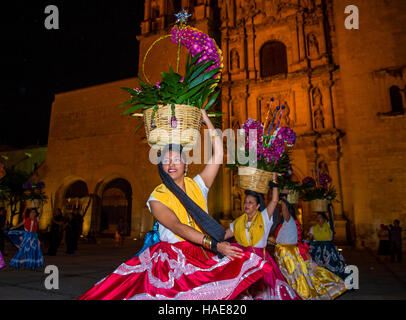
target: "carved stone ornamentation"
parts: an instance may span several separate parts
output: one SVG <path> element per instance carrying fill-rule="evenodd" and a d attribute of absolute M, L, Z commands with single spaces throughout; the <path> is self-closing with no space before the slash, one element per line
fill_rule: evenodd
<path fill-rule="evenodd" d="M 232 49 L 230 53 L 230 71 L 234 71 L 234 72 L 240 69 L 240 57 L 237 49 Z"/>
<path fill-rule="evenodd" d="M 320 89 L 317 87 L 312 90 L 312 104 L 313 124 L 313 129 L 316 130 L 325 129 L 325 124 L 324 122 L 325 120 L 323 112 L 323 103 L 322 99 L 323 99 Z"/>
<path fill-rule="evenodd" d="M 309 59 L 315 59 L 320 57 L 319 43 L 315 34 L 313 33 L 309 33 L 307 36 L 307 55 Z"/>

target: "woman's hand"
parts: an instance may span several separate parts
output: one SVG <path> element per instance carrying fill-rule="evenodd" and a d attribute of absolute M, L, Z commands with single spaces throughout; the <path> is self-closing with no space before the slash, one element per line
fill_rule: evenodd
<path fill-rule="evenodd" d="M 217 245 L 217 251 L 221 253 L 227 257 L 231 259 L 236 258 L 241 258 L 244 256 L 243 251 L 243 250 L 235 246 L 230 245 L 230 243 L 223 241 L 224 242 L 219 242 Z"/>
<path fill-rule="evenodd" d="M 203 122 L 209 127 L 210 124 L 212 124 L 210 119 L 209 118 L 205 109 L 201 109 L 202 117 Z"/>

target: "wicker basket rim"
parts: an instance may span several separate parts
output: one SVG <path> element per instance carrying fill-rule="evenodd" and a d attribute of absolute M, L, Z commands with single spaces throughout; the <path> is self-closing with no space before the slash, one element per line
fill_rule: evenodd
<path fill-rule="evenodd" d="M 268 171 L 261 169 L 251 167 L 247 166 L 238 166 L 238 169 L 241 169 L 239 168 L 247 170 L 256 171 L 262 172 L 266 174 L 271 174 L 275 172 Z"/>
<path fill-rule="evenodd" d="M 201 109 L 199 107 L 191 105 L 183 104 L 174 104 L 176 109 L 176 107 L 181 108 L 194 108 L 200 111 Z M 157 104 L 156 106 L 158 106 L 158 110 L 162 108 L 171 108 L 172 105 L 170 104 Z M 143 110 L 143 112 L 147 112 L 150 111 L 152 112 L 155 106 L 154 106 L 148 108 Z"/>

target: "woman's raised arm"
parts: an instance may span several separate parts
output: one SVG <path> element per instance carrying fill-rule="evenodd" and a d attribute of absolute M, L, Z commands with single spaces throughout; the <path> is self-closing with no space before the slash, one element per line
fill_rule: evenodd
<path fill-rule="evenodd" d="M 267 212 L 269 217 L 270 220 L 273 215 L 274 211 L 278 203 L 279 199 L 279 194 L 278 187 L 274 185 L 276 182 L 276 173 L 273 173 L 272 176 L 272 186 L 273 184 L 272 191 L 272 197 L 270 202 L 268 203 L 267 208 Z"/>
<path fill-rule="evenodd" d="M 207 126 L 209 130 L 209 134 L 212 140 L 213 148 L 213 154 L 211 158 L 206 165 L 204 169 L 200 174 L 207 188 L 211 187 L 216 177 L 221 164 L 223 159 L 223 146 L 222 141 L 220 137 L 216 131 L 214 126 L 211 121 L 208 117 L 206 111 L 202 108 L 202 117 L 204 122 Z"/>

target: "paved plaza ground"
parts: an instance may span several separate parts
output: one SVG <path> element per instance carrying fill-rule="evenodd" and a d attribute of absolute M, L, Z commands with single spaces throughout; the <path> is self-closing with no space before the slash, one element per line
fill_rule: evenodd
<path fill-rule="evenodd" d="M 0 270 L 0 300 L 74 300 L 115 269 L 118 265 L 127 260 L 137 252 L 141 245 L 139 241 L 126 239 L 122 248 L 115 248 L 113 239 L 100 239 L 98 244 L 92 244 L 81 242 L 77 251 L 72 256 L 65 253 L 65 247 L 60 247 L 57 256 L 44 256 L 45 260 L 44 267 L 35 271 L 27 270 L 17 270 L 9 266 Z M 359 289 L 350 291 L 341 296 L 338 300 L 364 300 L 377 299 L 382 300 L 397 299 L 406 299 L 406 263 L 392 263 L 377 260 L 373 252 L 367 249 L 359 250 L 345 245 L 342 252 L 348 263 L 357 266 L 359 271 Z M 59 290 L 47 290 L 44 283 L 47 276 L 44 272 L 46 265 L 54 265 L 58 267 L 59 273 Z M 8 242 L 6 262 L 8 263 L 17 250 Z"/>

